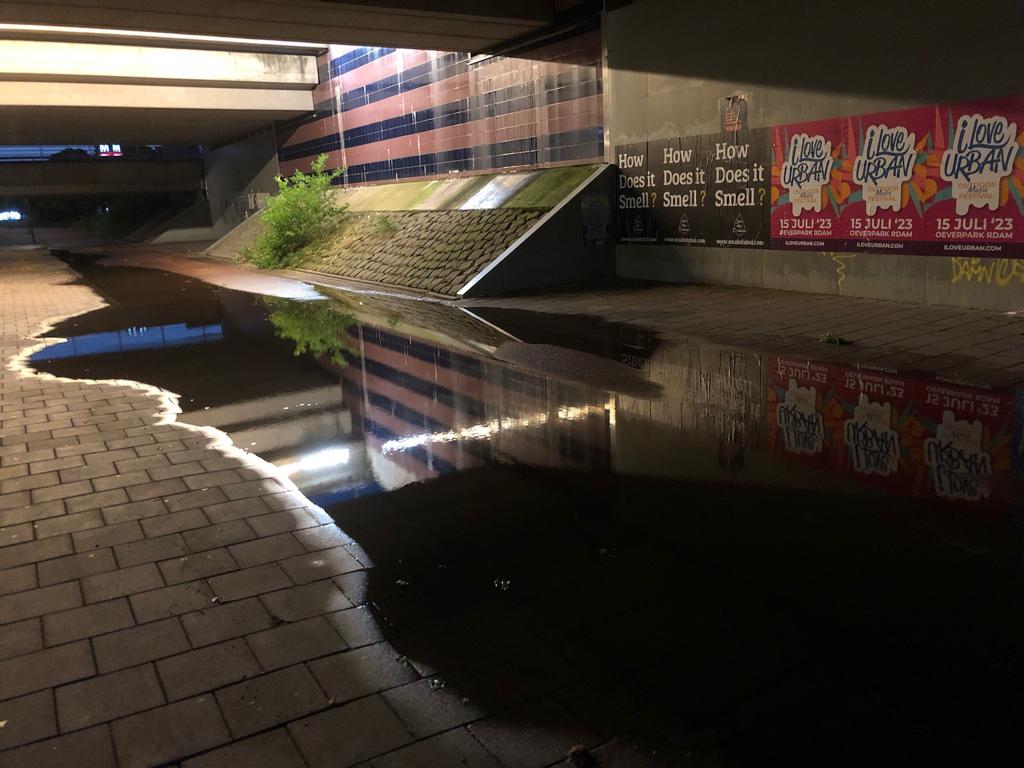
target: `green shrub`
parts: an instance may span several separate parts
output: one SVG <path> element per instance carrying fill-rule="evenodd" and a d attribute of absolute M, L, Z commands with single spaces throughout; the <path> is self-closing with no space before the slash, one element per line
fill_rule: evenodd
<path fill-rule="evenodd" d="M 277 176 L 278 193 L 268 199 L 266 208 L 260 215 L 265 228 L 252 247 L 243 249 L 242 254 L 259 268 L 278 268 L 290 266 L 297 262 L 302 251 L 323 241 L 335 231 L 346 208 L 334 205 L 332 182 L 343 170 L 325 171 L 327 155 L 322 153 L 311 165 L 311 173 L 297 171 L 289 178 Z"/>

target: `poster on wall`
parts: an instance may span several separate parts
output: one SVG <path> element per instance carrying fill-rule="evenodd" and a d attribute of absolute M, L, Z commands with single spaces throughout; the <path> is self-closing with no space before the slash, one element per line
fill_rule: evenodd
<path fill-rule="evenodd" d="M 1004 99 L 816 121 L 772 128 L 771 245 L 777 249 L 790 249 L 989 256 L 1024 256 L 1024 96 Z"/>
<path fill-rule="evenodd" d="M 657 193 L 653 171 L 649 168 L 648 142 L 617 146 L 615 150 L 618 174 L 617 204 L 619 241 L 628 244 L 656 244 L 658 239 L 654 218 L 654 209 Z"/>
<path fill-rule="evenodd" d="M 620 242 L 633 243 L 860 252 L 932 254 L 966 256 L 1024 257 L 1024 96 L 967 103 L 925 107 L 779 126 L 769 129 L 750 129 L 740 120 L 717 135 L 666 139 L 616 147 L 619 169 Z"/>
<path fill-rule="evenodd" d="M 770 156 L 767 130 L 750 130 L 742 127 L 719 135 L 682 137 L 618 146 L 615 151 L 619 172 L 620 241 L 624 243 L 657 243 L 677 245 L 737 247 L 766 247 L 768 243 L 767 201 L 769 189 Z"/>

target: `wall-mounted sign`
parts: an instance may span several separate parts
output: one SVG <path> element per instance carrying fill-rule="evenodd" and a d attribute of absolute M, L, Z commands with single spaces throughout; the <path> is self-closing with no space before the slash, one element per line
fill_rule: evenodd
<path fill-rule="evenodd" d="M 920 108 L 773 128 L 771 247 L 825 250 L 1024 256 L 1024 158 L 1020 134 L 1024 129 L 1024 97 L 960 105 Z"/>
<path fill-rule="evenodd" d="M 620 241 L 630 243 L 652 243 L 732 247 L 766 247 L 768 240 L 767 213 L 769 154 L 767 150 L 767 131 L 736 130 L 718 135 L 664 139 L 618 147 L 615 154 L 620 170 L 619 185 Z"/>
<path fill-rule="evenodd" d="M 621 170 L 619 207 L 625 224 L 631 210 L 644 212 L 620 233 L 620 242 L 733 247 L 987 256 L 1024 256 L 1024 96 L 996 100 L 831 119 L 758 130 L 742 129 L 717 136 L 687 137 L 632 145 L 616 150 Z M 624 202 L 624 192 L 636 198 Z"/>

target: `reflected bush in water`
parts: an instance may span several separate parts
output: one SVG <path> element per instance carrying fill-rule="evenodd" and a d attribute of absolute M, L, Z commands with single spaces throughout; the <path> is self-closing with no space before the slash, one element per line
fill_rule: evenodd
<path fill-rule="evenodd" d="M 302 302 L 278 298 L 264 297 L 264 302 L 270 311 L 269 319 L 274 327 L 279 338 L 295 341 L 295 357 L 307 353 L 317 357 L 328 355 L 332 363 L 343 366 L 347 364 L 344 355 L 346 351 L 352 352 L 355 348 L 350 342 L 347 329 L 355 323 L 356 317 L 342 305 L 332 301 L 310 301 Z"/>

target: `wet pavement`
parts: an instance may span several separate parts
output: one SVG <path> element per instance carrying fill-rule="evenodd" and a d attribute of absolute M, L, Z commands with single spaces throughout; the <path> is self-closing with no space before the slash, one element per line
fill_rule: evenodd
<path fill-rule="evenodd" d="M 178 421 L 223 431 L 240 447 L 273 464 L 358 544 L 368 568 L 334 580 L 353 606 L 337 629 L 361 658 L 303 657 L 333 705 L 378 691 L 419 746 L 373 759 L 366 765 L 547 765 L 562 762 L 573 745 L 584 745 L 578 765 L 823 765 L 964 760 L 983 765 L 1019 758 L 1024 611 L 1020 534 L 1022 398 L 1013 379 L 967 381 L 932 372 L 840 360 L 828 346 L 820 359 L 784 349 L 739 349 L 666 336 L 640 324 L 498 306 L 467 307 L 332 289 L 236 290 L 191 266 L 181 274 L 69 256 L 68 262 L 109 306 L 59 322 L 50 335 L 65 339 L 33 356 L 32 367 L 64 378 L 141 381 L 180 395 Z M 333 764 L 331 739 L 310 744 L 289 728 L 310 764 Z M 295 646 L 309 644 L 315 632 L 296 621 Z M 379 655 L 384 640 L 395 658 Z"/>

